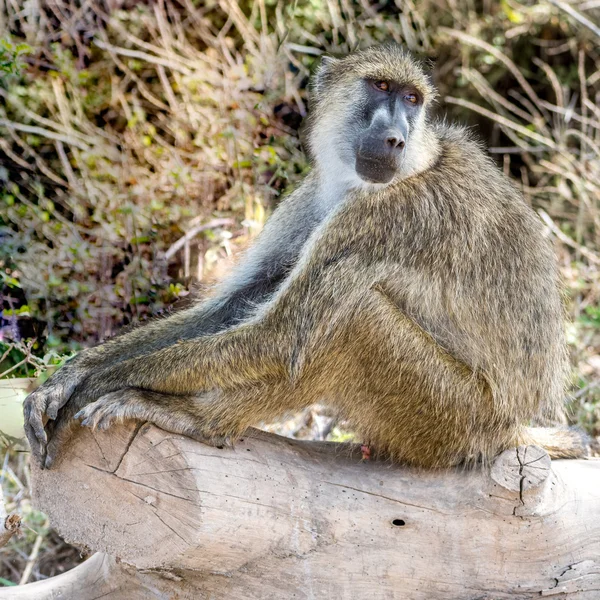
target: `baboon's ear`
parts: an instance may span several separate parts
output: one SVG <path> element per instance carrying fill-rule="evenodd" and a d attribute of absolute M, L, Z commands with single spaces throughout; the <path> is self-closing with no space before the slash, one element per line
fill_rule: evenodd
<path fill-rule="evenodd" d="M 330 56 L 323 56 L 315 74 L 314 83 L 314 89 L 317 94 L 321 94 L 326 88 L 327 84 L 336 65 L 339 61 L 335 58 Z"/>
<path fill-rule="evenodd" d="M 322 69 L 331 66 L 337 62 L 339 60 L 331 56 L 323 55 L 321 58 L 320 68 Z"/>

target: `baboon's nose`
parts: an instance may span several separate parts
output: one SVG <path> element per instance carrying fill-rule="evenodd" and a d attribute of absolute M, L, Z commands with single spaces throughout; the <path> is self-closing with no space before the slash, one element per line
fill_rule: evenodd
<path fill-rule="evenodd" d="M 405 146 L 405 142 L 401 135 L 393 135 L 386 138 L 386 145 L 391 149 L 397 149 L 402 150 Z"/>

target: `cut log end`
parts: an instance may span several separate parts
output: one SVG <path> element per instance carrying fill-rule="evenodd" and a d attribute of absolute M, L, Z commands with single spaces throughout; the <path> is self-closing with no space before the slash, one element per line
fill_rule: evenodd
<path fill-rule="evenodd" d="M 517 448 L 513 448 L 503 451 L 495 460 L 491 469 L 491 477 L 497 484 L 510 491 L 522 493 L 540 487 L 547 479 L 551 472 L 551 459 L 546 451 L 536 445 L 524 445 Z"/>

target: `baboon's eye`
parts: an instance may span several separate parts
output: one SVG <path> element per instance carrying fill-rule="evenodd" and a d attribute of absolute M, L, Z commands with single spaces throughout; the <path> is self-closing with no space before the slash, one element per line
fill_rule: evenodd
<path fill-rule="evenodd" d="M 386 81 L 378 81 L 374 82 L 374 84 L 378 89 L 385 92 L 389 91 L 389 83 Z"/>
<path fill-rule="evenodd" d="M 404 95 L 404 99 L 408 102 L 413 104 L 417 104 L 418 100 L 416 94 L 411 93 Z"/>

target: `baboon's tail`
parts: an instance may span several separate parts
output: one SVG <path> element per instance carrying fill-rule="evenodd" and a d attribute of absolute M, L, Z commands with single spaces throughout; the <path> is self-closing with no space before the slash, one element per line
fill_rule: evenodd
<path fill-rule="evenodd" d="M 523 443 L 536 445 L 541 447 L 546 450 L 551 458 L 567 458 L 571 459 L 584 458 L 589 455 L 590 449 L 590 438 L 581 429 L 574 427 L 559 426 L 555 427 L 528 427 L 524 429 Z"/>

